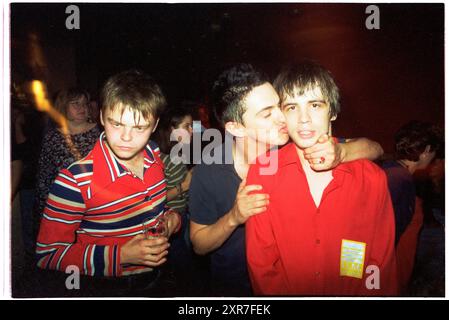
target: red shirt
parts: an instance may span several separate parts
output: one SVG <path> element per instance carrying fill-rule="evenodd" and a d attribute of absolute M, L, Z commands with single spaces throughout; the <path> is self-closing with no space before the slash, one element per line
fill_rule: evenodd
<path fill-rule="evenodd" d="M 395 228 L 393 211 L 385 175 L 381 169 L 368 160 L 360 160 L 342 164 L 332 170 L 333 179 L 325 189 L 318 209 L 309 190 L 307 180 L 294 144 L 290 143 L 280 150 L 272 152 L 273 156 L 278 158 L 278 171 L 272 175 L 261 175 L 258 170 L 263 167 L 259 164 L 252 165 L 248 173 L 247 184 L 259 184 L 263 186 L 262 192 L 270 194 L 270 202 L 266 212 L 251 217 L 246 224 L 246 238 L 248 266 L 254 292 L 259 295 L 335 295 L 342 296 L 397 295 L 396 265 L 394 251 Z M 359 278 L 341 275 L 341 256 L 348 253 L 346 246 L 344 251 L 342 245 L 344 239 L 366 244 L 364 257 Z M 369 289 L 365 284 L 375 285 L 378 278 L 380 289 Z M 375 266 L 379 272 L 373 271 L 369 266 Z"/>

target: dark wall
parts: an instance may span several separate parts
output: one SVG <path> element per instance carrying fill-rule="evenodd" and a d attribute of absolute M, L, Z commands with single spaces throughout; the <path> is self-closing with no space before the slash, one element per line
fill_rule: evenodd
<path fill-rule="evenodd" d="M 30 32 L 36 32 L 41 37 L 43 46 L 72 47 L 74 54 L 73 63 L 76 75 L 66 74 L 73 70 L 62 70 L 59 75 L 74 76 L 78 84 L 97 92 L 108 75 L 132 67 L 144 69 L 158 79 L 172 104 L 182 99 L 206 100 L 210 86 L 219 72 L 229 64 L 245 61 L 252 62 L 274 76 L 283 65 L 305 58 L 317 60 L 334 74 L 342 92 L 342 111 L 334 125 L 334 133 L 344 137 L 366 136 L 381 142 L 388 153 L 392 151 L 392 135 L 399 126 L 412 119 L 422 119 L 444 125 L 444 4 L 376 4 L 380 9 L 380 30 L 368 30 L 365 26 L 367 4 L 361 4 L 77 4 L 80 9 L 80 30 L 66 30 L 65 25 L 67 4 L 12 4 L 11 9 L 11 29 L 13 41 L 25 41 Z M 12 48 L 13 70 L 24 62 L 24 55 Z"/>

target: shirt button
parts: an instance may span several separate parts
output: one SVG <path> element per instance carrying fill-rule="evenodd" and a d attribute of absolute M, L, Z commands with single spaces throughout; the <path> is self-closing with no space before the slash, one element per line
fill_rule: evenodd
<path fill-rule="evenodd" d="M 319 214 L 320 213 L 320 209 L 317 209 L 316 213 Z"/>
<path fill-rule="evenodd" d="M 320 272 L 315 272 L 315 276 L 318 277 L 320 276 Z"/>
<path fill-rule="evenodd" d="M 316 239 L 316 244 L 320 245 L 318 244 L 320 244 L 320 239 Z"/>

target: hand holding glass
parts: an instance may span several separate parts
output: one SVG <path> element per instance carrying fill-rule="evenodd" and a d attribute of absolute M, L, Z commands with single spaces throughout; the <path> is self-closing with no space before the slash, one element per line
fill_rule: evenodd
<path fill-rule="evenodd" d="M 167 219 L 163 216 L 160 216 L 156 218 L 155 223 L 152 224 L 149 222 L 155 218 L 148 218 L 143 221 L 143 232 L 145 236 L 146 239 L 154 239 L 160 237 L 168 237 L 168 223 Z"/>

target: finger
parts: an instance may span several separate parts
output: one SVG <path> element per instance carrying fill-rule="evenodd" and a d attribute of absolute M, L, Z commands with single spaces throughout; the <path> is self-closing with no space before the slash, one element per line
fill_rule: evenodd
<path fill-rule="evenodd" d="M 246 185 L 242 191 L 241 189 L 241 194 L 248 194 L 250 192 L 255 191 L 262 190 L 262 186 L 260 185 L 247 185 L 247 187 Z"/>
<path fill-rule="evenodd" d="M 164 244 L 168 244 L 169 245 L 168 239 L 165 237 L 159 237 L 155 238 L 143 240 L 142 245 L 146 247 L 150 247 L 159 246 Z"/>
<path fill-rule="evenodd" d="M 329 161 L 326 162 L 317 164 L 311 164 L 310 166 L 313 170 L 318 171 L 324 171 L 332 169 L 334 167 L 331 162 L 327 162 Z"/>
<path fill-rule="evenodd" d="M 269 194 L 262 193 L 264 194 L 253 194 L 247 197 L 249 202 L 261 201 L 268 200 L 270 198 Z"/>
<path fill-rule="evenodd" d="M 304 149 L 304 155 L 307 156 L 308 156 L 316 152 L 324 152 L 330 148 L 330 143 L 317 143 L 312 146 L 308 148 Z"/>
<path fill-rule="evenodd" d="M 132 240 L 136 241 L 141 240 L 145 240 L 146 238 L 144 234 L 143 233 L 139 233 L 141 234 L 136 235 Z"/>
<path fill-rule="evenodd" d="M 165 258 L 161 259 L 162 260 L 156 262 L 152 261 L 146 260 L 143 261 L 142 264 L 150 267 L 157 267 L 163 264 L 167 261 L 167 258 Z"/>
<path fill-rule="evenodd" d="M 166 250 L 156 254 L 149 254 L 145 256 L 145 261 L 150 261 L 154 263 L 156 263 L 160 261 L 162 259 L 167 256 L 168 252 L 168 250 Z"/>
<path fill-rule="evenodd" d="M 318 140 L 318 143 L 324 143 L 328 141 L 329 140 L 329 136 L 328 134 L 324 134 L 320 136 Z"/>
<path fill-rule="evenodd" d="M 332 162 L 327 160 L 329 159 L 322 156 L 321 157 L 310 159 L 308 159 L 308 161 L 310 164 L 319 165 L 323 165 L 327 163 L 331 163 Z"/>
<path fill-rule="evenodd" d="M 269 202 L 268 200 L 263 200 L 261 201 L 256 201 L 252 203 L 252 207 L 253 209 L 260 208 L 268 206 Z"/>
<path fill-rule="evenodd" d="M 164 244 L 164 245 L 152 247 L 149 247 L 150 250 L 148 251 L 152 254 L 159 254 L 164 251 L 168 250 L 170 246 L 170 244 Z"/>
<path fill-rule="evenodd" d="M 267 209 L 267 207 L 262 207 L 260 208 L 256 208 L 251 210 L 251 212 L 250 216 L 251 216 L 265 212 Z"/>
<path fill-rule="evenodd" d="M 319 150 L 306 154 L 304 154 L 305 159 L 310 160 L 316 159 L 320 159 L 322 157 L 326 157 L 328 156 L 327 152 L 324 151 L 326 150 Z"/>

